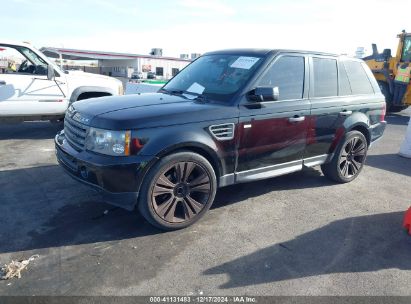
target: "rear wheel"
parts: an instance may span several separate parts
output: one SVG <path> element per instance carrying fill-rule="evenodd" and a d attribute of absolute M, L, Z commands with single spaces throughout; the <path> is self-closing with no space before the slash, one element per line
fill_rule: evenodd
<path fill-rule="evenodd" d="M 142 185 L 140 194 L 139 205 L 139 209 L 142 215 L 152 224 L 163 230 L 172 230 L 184 228 L 192 224 L 201 218 L 210 207 L 214 200 L 217 186 L 216 177 L 213 169 L 210 163 L 202 156 L 191 152 L 179 152 L 162 158 L 149 172 Z"/>
<path fill-rule="evenodd" d="M 364 165 L 366 158 L 368 147 L 367 141 L 364 135 L 358 131 L 350 131 L 344 136 L 335 152 L 335 154 L 331 162 L 321 166 L 322 171 L 326 177 L 340 183 L 346 183 L 355 179 L 361 171 Z"/>

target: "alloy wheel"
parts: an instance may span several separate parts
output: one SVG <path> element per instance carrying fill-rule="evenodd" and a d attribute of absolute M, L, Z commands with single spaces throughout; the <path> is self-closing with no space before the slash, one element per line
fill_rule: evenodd
<path fill-rule="evenodd" d="M 157 177 L 151 191 L 151 197 L 153 208 L 157 215 L 165 221 L 171 223 L 180 223 L 191 220 L 199 214 L 207 204 L 210 198 L 211 190 L 211 186 L 210 177 L 205 168 L 196 162 L 187 161 L 183 162 L 178 162 L 164 168 Z"/>
<path fill-rule="evenodd" d="M 341 155 L 339 161 L 339 168 L 341 175 L 346 178 L 350 178 L 358 173 L 361 169 L 364 163 L 366 154 L 366 150 L 367 144 L 359 137 L 353 137 L 347 142 L 342 150 Z"/>

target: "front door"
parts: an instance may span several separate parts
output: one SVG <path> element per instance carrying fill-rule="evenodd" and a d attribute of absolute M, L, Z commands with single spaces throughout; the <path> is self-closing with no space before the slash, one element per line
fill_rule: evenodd
<path fill-rule="evenodd" d="M 303 56 L 284 54 L 275 58 L 271 65 L 257 82 L 255 87 L 279 87 L 279 100 L 267 102 L 245 102 L 240 105 L 240 117 L 239 121 L 240 135 L 238 153 L 238 161 L 236 171 L 236 181 L 246 181 L 270 177 L 302 169 L 302 160 L 306 146 L 307 131 L 309 124 L 310 104 L 308 98 L 308 82 L 304 80 L 308 78 L 308 59 Z"/>
<path fill-rule="evenodd" d="M 40 57 L 30 49 L 20 46 L 0 45 L 0 58 L 2 58 L 2 67 L 0 67 L 0 116 L 18 116 L 63 114 L 67 106 L 67 98 L 62 94 L 66 92 L 66 87 L 64 83 L 60 83 L 60 89 L 54 80 L 47 79 L 47 63 Z M 61 75 L 57 75 L 56 82 L 64 82 Z"/>

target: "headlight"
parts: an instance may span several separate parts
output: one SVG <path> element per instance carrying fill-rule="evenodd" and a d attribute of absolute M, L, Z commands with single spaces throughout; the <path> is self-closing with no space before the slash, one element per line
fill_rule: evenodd
<path fill-rule="evenodd" d="M 130 155 L 130 145 L 131 131 L 118 131 L 106 130 L 94 128 L 90 128 L 87 136 L 85 146 L 87 150 L 103 154 L 115 156 L 125 156 Z"/>

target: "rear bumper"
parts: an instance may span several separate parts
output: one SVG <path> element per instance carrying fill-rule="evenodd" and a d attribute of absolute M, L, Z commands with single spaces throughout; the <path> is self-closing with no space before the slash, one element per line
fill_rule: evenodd
<path fill-rule="evenodd" d="M 77 151 L 70 146 L 65 139 L 63 131 L 56 135 L 55 140 L 56 156 L 58 161 L 61 166 L 72 178 L 97 190 L 101 195 L 104 201 L 111 204 L 131 211 L 136 205 L 140 187 L 143 177 L 148 166 L 156 157 L 139 156 L 121 157 L 114 157 L 99 155 L 86 151 Z"/>
<path fill-rule="evenodd" d="M 371 126 L 370 126 L 369 130 L 370 132 L 371 146 L 373 143 L 381 138 L 385 130 L 387 123 L 386 121 L 382 121 L 378 123 Z"/>

